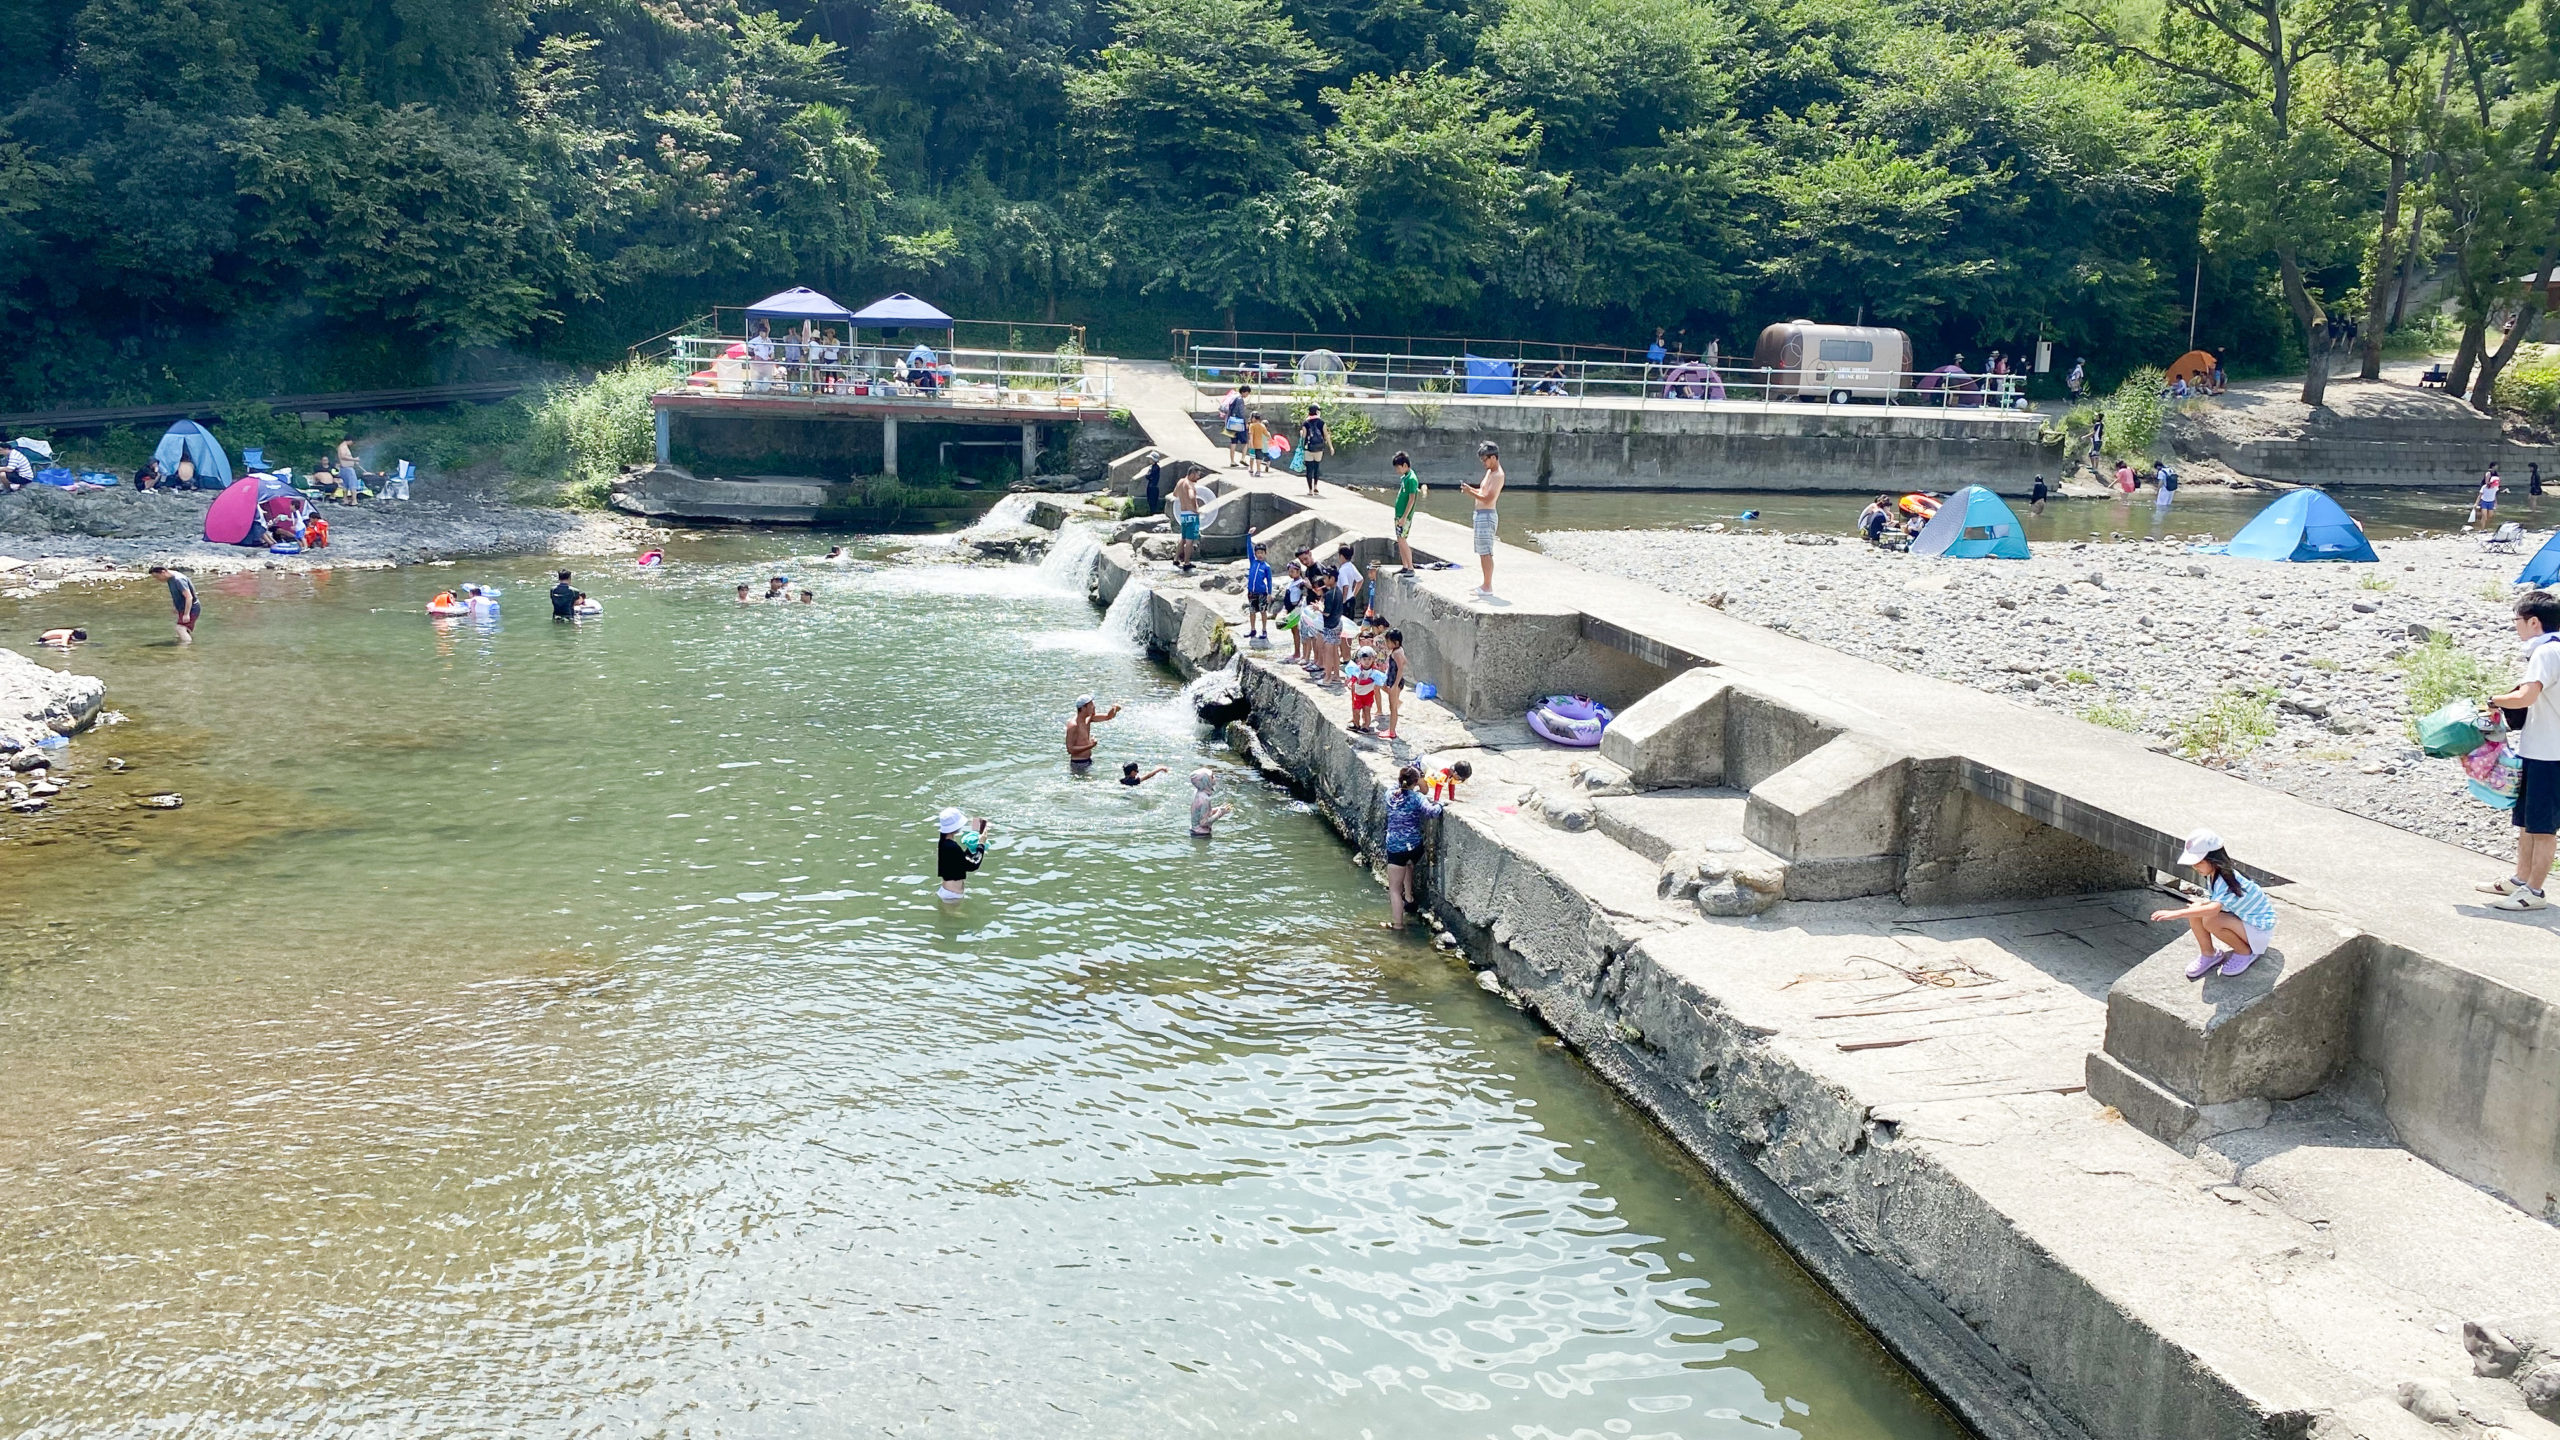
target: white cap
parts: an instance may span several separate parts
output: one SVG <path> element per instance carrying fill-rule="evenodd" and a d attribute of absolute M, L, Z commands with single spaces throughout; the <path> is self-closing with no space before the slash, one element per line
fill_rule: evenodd
<path fill-rule="evenodd" d="M 2224 839 L 2211 829 L 2198 829 L 2189 836 L 2177 862 L 2183 866 L 2192 866 L 2209 854 L 2225 847 Z"/>
<path fill-rule="evenodd" d="M 958 807 L 947 807 L 940 812 L 937 818 L 939 833 L 950 834 L 959 831 L 966 821 L 963 813 Z"/>
<path fill-rule="evenodd" d="M 1079 710 L 1095 706 L 1095 699 L 1092 694 L 1088 693 L 1079 696 L 1075 703 L 1075 707 Z"/>

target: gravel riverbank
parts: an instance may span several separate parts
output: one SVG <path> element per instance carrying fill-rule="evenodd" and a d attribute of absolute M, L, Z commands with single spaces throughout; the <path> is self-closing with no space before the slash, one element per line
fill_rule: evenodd
<path fill-rule="evenodd" d="M 2380 565 L 2278 565 L 2200 554 L 2169 544 L 2040 544 L 2029 561 L 1939 561 L 1874 550 L 1853 539 L 1669 531 L 1543 532 L 1545 554 L 1644 582 L 1860 657 L 2139 732 L 2153 746 L 2277 789 L 2490 854 L 2512 853 L 2509 819 L 2469 799 L 2456 761 L 2424 758 L 2409 737 L 2408 662 L 2429 636 L 2442 635 L 2502 681 L 2520 664 L 2508 617 L 2522 556 L 2485 553 L 2471 538 L 2377 542 Z M 2437 652 L 2425 668 L 2442 671 L 2453 658 Z"/>
<path fill-rule="evenodd" d="M 404 502 L 373 500 L 357 506 L 323 505 L 320 512 L 330 523 L 331 544 L 324 550 L 291 556 L 207 543 L 200 536 L 212 492 L 139 493 L 126 489 L 75 495 L 43 486 L 0 497 L 0 594 L 22 598 L 66 583 L 135 573 L 155 563 L 174 563 L 202 576 L 256 569 L 384 567 L 477 555 L 521 553 L 598 554 L 636 548 L 648 527 L 625 515 L 521 506 L 493 496 L 463 494 Z"/>

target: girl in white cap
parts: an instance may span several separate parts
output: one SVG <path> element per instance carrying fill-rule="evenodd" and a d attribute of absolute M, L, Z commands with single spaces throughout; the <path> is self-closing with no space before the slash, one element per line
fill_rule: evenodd
<path fill-rule="evenodd" d="M 2177 862 L 2193 868 L 2205 890 L 2205 899 L 2189 907 L 2155 911 L 2150 918 L 2156 922 L 2185 919 L 2201 951 L 2185 972 L 2189 980 L 2200 979 L 2217 968 L 2224 977 L 2242 975 L 2270 943 L 2277 918 L 2271 901 L 2257 884 L 2237 870 L 2217 833 L 2202 828 L 2190 836 Z"/>
<path fill-rule="evenodd" d="M 957 807 L 943 809 L 937 818 L 939 834 L 937 870 L 940 883 L 936 896 L 943 901 L 956 901 L 964 898 L 966 879 L 983 864 L 985 836 L 991 825 L 987 819 L 968 820 Z"/>
<path fill-rule="evenodd" d="M 1212 770 L 1203 767 L 1192 772 L 1190 780 L 1195 792 L 1191 806 L 1191 836 L 1198 838 L 1212 837 L 1214 823 L 1232 813 L 1232 806 L 1215 805 L 1213 797 L 1216 776 Z"/>

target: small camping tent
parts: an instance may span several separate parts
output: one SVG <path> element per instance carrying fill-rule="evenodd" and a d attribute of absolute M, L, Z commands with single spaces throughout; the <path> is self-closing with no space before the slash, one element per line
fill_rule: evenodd
<path fill-rule="evenodd" d="M 1996 494 L 1980 486 L 1968 486 L 1946 500 L 1912 545 L 1913 554 L 1968 558 L 1994 557 L 2024 559 L 2031 557 L 2018 517 Z"/>
<path fill-rule="evenodd" d="M 2255 516 L 2220 552 L 2240 558 L 2293 562 L 2327 561 L 2378 562 L 2378 557 L 2363 531 L 2332 497 L 2317 489 L 2301 489 L 2282 496 Z"/>
<path fill-rule="evenodd" d="M 2533 555 L 2517 578 L 2517 583 L 2545 588 L 2560 580 L 2560 531 L 2555 531 L 2554 535 Z"/>
<path fill-rule="evenodd" d="M 2208 382 L 2215 367 L 2215 358 L 2210 352 L 2199 349 L 2187 352 L 2174 361 L 2163 374 L 2163 386 L 2171 385 L 2183 377 L 2191 388 L 2200 388 Z"/>
<path fill-rule="evenodd" d="M 179 459 L 184 458 L 193 460 L 198 484 L 218 483 L 227 486 L 234 478 L 229 459 L 222 445 L 201 425 L 191 420 L 180 420 L 172 425 L 155 448 L 154 456 L 164 476 L 174 477 Z"/>
<path fill-rule="evenodd" d="M 1515 362 L 1485 358 L 1470 354 L 1465 355 L 1466 379 L 1466 394 L 1507 395 L 1514 394 Z"/>
<path fill-rule="evenodd" d="M 263 504 L 279 497 L 300 497 L 291 485 L 277 476 L 260 473 L 247 476 L 227 486 L 208 509 L 203 528 L 204 538 L 211 543 L 236 545 L 246 543 L 253 526 L 260 518 Z"/>

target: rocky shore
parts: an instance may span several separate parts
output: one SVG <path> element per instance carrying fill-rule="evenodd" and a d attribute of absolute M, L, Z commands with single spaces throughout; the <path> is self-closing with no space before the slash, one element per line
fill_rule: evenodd
<path fill-rule="evenodd" d="M 2153 748 L 2321 803 L 2493 855 L 2512 851 L 2509 818 L 2470 799 L 2457 762 L 2423 757 L 2410 736 L 2411 669 L 2443 673 L 2469 656 L 2502 682 L 2518 665 L 2509 616 L 2522 556 L 2487 553 L 2471 538 L 2377 542 L 2380 565 L 2277 565 L 2196 553 L 2173 543 L 2038 545 L 2029 561 L 1936 561 L 1872 549 L 1853 539 L 1668 531 L 1582 531 L 1539 534 L 1544 553 L 1568 562 L 1642 581 L 1862 658 L 1942 678 L 2142 735 Z"/>
<path fill-rule="evenodd" d="M 381 568 L 465 556 L 511 553 L 597 554 L 636 547 L 648 527 L 624 515 L 521 506 L 500 498 L 469 495 L 321 508 L 331 528 L 331 544 L 324 550 L 289 556 L 206 542 L 200 537 L 212 492 L 136 492 L 124 489 L 76 495 L 43 486 L 0 497 L 0 595 L 21 599 L 65 583 L 135 573 L 155 563 L 178 564 L 201 576 L 257 569 Z"/>

